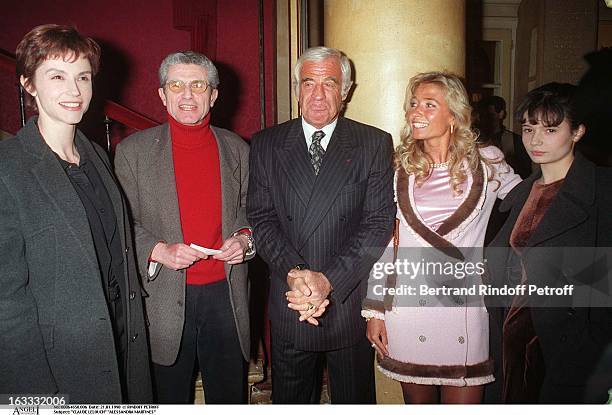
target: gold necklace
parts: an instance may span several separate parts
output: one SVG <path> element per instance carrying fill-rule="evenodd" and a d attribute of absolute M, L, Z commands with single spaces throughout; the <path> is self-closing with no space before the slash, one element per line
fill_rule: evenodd
<path fill-rule="evenodd" d="M 449 167 L 449 163 L 447 160 L 446 162 L 436 163 L 430 163 L 431 168 L 447 168 Z"/>

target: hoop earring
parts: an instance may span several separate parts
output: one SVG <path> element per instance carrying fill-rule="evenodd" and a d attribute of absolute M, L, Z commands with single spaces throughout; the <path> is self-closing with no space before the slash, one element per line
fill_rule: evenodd
<path fill-rule="evenodd" d="M 452 135 L 454 132 L 454 124 L 451 124 L 450 129 L 450 134 Z"/>

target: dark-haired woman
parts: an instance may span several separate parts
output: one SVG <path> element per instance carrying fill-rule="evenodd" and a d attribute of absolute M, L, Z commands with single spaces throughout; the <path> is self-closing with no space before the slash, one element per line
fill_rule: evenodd
<path fill-rule="evenodd" d="M 76 127 L 87 110 L 92 96 L 92 79 L 98 69 L 100 48 L 92 39 L 84 37 L 70 26 L 44 25 L 33 28 L 17 46 L 17 74 L 23 87 L 31 97 L 38 112 L 15 137 L 0 144 L 0 394 L 19 396 L 36 394 L 65 396 L 65 403 L 91 403 L 152 402 L 148 352 L 140 286 L 131 249 L 131 236 L 125 206 L 104 151 L 85 137 Z"/>
<path fill-rule="evenodd" d="M 585 133 L 585 126 L 578 117 L 574 102 L 575 87 L 568 84 L 550 83 L 529 92 L 516 111 L 522 124 L 522 140 L 533 162 L 541 169 L 513 189 L 501 205 L 501 210 L 509 211 L 509 218 L 490 246 L 499 247 L 510 246 L 509 250 L 490 248 L 489 267 L 495 282 L 499 284 L 523 284 L 544 289 L 572 287 L 572 292 L 558 290 L 539 295 L 535 292 L 511 298 L 503 327 L 503 401 L 510 403 L 584 403 L 585 385 L 604 349 L 612 340 L 612 316 L 610 308 L 608 265 L 596 259 L 609 254 L 604 247 L 612 247 L 612 173 L 609 169 L 599 168 L 574 151 L 574 147 Z M 595 399 L 605 403 L 607 397 L 606 388 L 594 392 Z"/>

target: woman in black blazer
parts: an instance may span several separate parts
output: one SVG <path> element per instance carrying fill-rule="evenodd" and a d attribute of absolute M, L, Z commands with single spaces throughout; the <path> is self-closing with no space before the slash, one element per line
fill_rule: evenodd
<path fill-rule="evenodd" d="M 610 169 L 600 168 L 574 152 L 574 146 L 585 133 L 585 126 L 580 122 L 574 103 L 575 87 L 568 84 L 550 83 L 529 92 L 516 111 L 522 125 L 522 140 L 533 162 L 539 165 L 540 169 L 514 188 L 501 205 L 500 210 L 509 212 L 508 219 L 492 243 L 487 255 L 489 268 L 494 284 L 512 287 L 523 284 L 528 288 L 507 301 L 503 329 L 503 401 L 509 403 L 585 403 L 585 386 L 605 348 L 612 340 L 612 322 L 609 269 L 605 260 L 612 258 L 609 252 L 612 245 L 612 174 Z M 602 390 L 590 391 L 597 401 L 605 402 L 608 388 L 600 385 Z"/>
<path fill-rule="evenodd" d="M 44 25 L 33 28 L 17 46 L 17 75 L 38 112 L 14 138 L 3 141 L 0 146 L 0 393 L 18 396 L 41 394 L 54 397 L 53 403 L 139 403 L 152 401 L 147 338 L 143 312 L 142 295 L 132 250 L 131 234 L 125 206 L 104 151 L 85 137 L 77 128 L 92 99 L 92 79 L 98 68 L 100 48 L 92 39 L 84 37 L 70 26 Z"/>

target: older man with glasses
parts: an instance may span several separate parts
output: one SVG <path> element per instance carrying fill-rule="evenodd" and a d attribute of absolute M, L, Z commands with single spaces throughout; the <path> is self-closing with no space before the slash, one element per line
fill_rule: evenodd
<path fill-rule="evenodd" d="M 115 160 L 116 173 L 129 201 L 135 229 L 136 252 L 145 290 L 148 295 L 145 300 L 150 332 L 155 391 L 159 403 L 193 403 L 194 372 L 198 362 L 203 378 L 206 403 L 246 403 L 246 361 L 249 356 L 249 333 L 247 268 L 244 262 L 255 254 L 250 228 L 246 220 L 245 206 L 248 180 L 248 145 L 236 134 L 210 125 L 210 112 L 218 97 L 219 74 L 213 63 L 203 55 L 188 51 L 173 53 L 164 59 L 159 69 L 160 86 L 159 95 L 168 115 L 168 123 L 132 135 L 118 145 Z"/>

